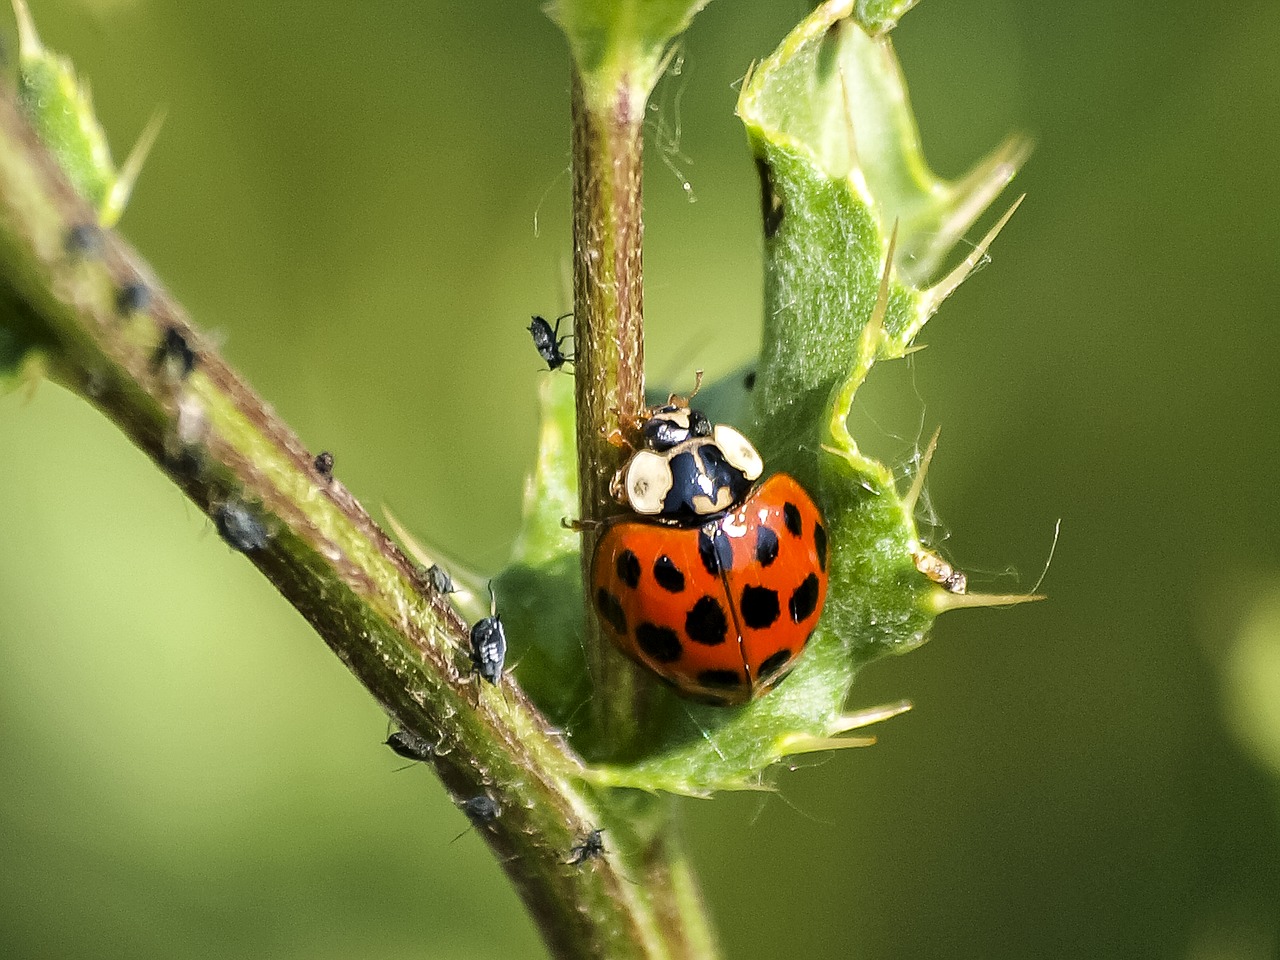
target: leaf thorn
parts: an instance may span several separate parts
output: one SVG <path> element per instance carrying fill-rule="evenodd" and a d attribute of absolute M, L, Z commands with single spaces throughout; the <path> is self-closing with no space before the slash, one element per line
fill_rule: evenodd
<path fill-rule="evenodd" d="M 914 516 L 915 509 L 922 492 L 925 481 L 940 435 L 941 427 L 939 426 L 934 432 L 921 458 L 910 488 L 902 502 L 904 514 L 909 518 Z"/>
<path fill-rule="evenodd" d="M 1023 194 L 1012 205 L 964 260 L 940 281 L 925 291 L 921 300 L 921 311 L 924 316 L 932 315 L 938 308 L 972 273 L 981 261 L 985 258 L 988 248 L 1012 217 L 1027 195 Z"/>

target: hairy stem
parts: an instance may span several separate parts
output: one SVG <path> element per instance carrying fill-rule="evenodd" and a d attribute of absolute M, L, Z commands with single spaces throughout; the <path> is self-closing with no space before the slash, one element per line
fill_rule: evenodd
<path fill-rule="evenodd" d="M 572 96 L 573 228 L 577 441 L 581 519 L 583 523 L 582 577 L 590 601 L 590 562 L 601 522 L 621 511 L 609 492 L 610 479 L 626 457 L 626 450 L 615 442 L 621 430 L 644 410 L 644 366 L 641 209 L 642 125 L 647 92 L 628 83 L 625 75 L 600 97 L 588 97 L 575 70 Z M 638 737 L 651 685 L 632 664 L 615 651 L 588 614 L 585 635 L 593 686 L 609 694 L 592 699 L 600 755 L 612 757 L 625 754 Z"/>
<path fill-rule="evenodd" d="M 678 860 L 650 871 L 646 845 L 628 836 L 615 808 L 582 782 L 582 763 L 508 677 L 497 690 L 472 683 L 467 662 L 468 629 L 444 598 L 434 592 L 343 485 L 317 464 L 295 435 L 199 335 L 180 306 L 154 280 L 150 268 L 116 234 L 103 231 L 20 113 L 12 89 L 0 87 L 0 327 L 8 327 L 43 351 L 51 376 L 99 408 L 217 523 L 226 540 L 248 556 L 402 726 L 438 746 L 432 762 L 459 805 L 485 794 L 497 804 L 497 815 L 476 824 L 523 898 L 556 957 L 703 957 L 669 932 L 672 898 L 691 903 Z M 568 864 L 572 847 L 601 825 L 620 838 L 603 856 L 580 865 Z M 656 886 L 635 884 L 637 874 L 657 880 Z"/>
<path fill-rule="evenodd" d="M 572 128 L 576 413 L 580 508 L 583 525 L 582 570 L 586 596 L 591 604 L 590 563 L 600 524 L 622 512 L 609 490 L 611 478 L 630 452 L 617 439 L 631 433 L 645 407 L 642 264 L 642 125 L 649 87 L 631 84 L 625 71 L 588 90 L 575 69 L 572 96 Z M 619 817 L 635 826 L 637 864 L 669 956 L 695 960 L 717 956 L 714 939 L 694 878 L 673 825 L 671 802 L 633 793 L 622 802 Z M 615 760 L 629 755 L 641 741 L 654 682 L 614 649 L 588 610 L 584 630 L 593 687 L 602 694 L 593 697 L 592 755 Z"/>

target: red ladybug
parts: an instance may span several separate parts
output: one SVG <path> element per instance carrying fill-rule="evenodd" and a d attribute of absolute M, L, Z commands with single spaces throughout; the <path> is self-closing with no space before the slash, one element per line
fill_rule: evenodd
<path fill-rule="evenodd" d="M 754 488 L 750 484 L 762 472 L 758 455 L 741 434 L 721 426 L 707 427 L 703 415 L 671 402 L 652 411 L 641 430 L 647 445 L 621 469 L 615 488 L 638 515 L 611 522 L 597 544 L 592 565 L 592 600 L 605 633 L 622 651 L 692 698 L 716 704 L 741 704 L 772 689 L 791 670 L 819 620 L 827 589 L 827 534 L 820 510 L 792 477 L 778 473 Z"/>

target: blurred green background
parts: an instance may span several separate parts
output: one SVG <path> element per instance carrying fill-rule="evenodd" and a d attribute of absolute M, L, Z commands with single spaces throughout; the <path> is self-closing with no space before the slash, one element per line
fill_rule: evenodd
<path fill-rule="evenodd" d="M 1030 197 L 994 248 L 994 263 L 965 285 L 925 330 L 926 351 L 877 373 L 862 400 L 857 432 L 873 451 L 902 466 L 938 423 L 945 428 L 930 483 L 938 540 L 979 589 L 1024 590 L 1037 579 L 1062 520 L 1043 605 L 947 615 L 922 651 L 867 669 L 855 705 L 911 697 L 917 709 L 881 728 L 879 745 L 779 772 L 780 794 L 684 803 L 683 820 L 729 957 L 1261 959 L 1280 955 L 1280 561 L 1277 532 L 1280 191 L 1280 7 L 1271 2 L 1138 4 L 933 0 L 909 14 L 895 34 L 933 164 L 954 175 L 1015 128 L 1035 135 L 1039 148 L 1016 186 Z M 160 104 L 169 118 L 121 227 L 238 366 L 313 448 L 334 450 L 339 477 L 373 509 L 389 504 L 407 524 L 483 571 L 500 566 L 516 530 L 521 477 L 533 454 L 537 362 L 523 329 L 529 314 L 564 310 L 568 249 L 567 64 L 562 40 L 534 2 L 31 0 L 43 38 L 87 75 L 119 157 Z M 306 626 L 117 431 L 82 402 L 46 385 L 0 401 L 0 956 L 20 958 L 201 957 L 483 958 L 543 955 L 536 933 L 483 845 L 438 787 L 422 769 L 395 773 L 381 713 Z M 649 120 L 646 291 L 651 379 L 686 384 L 694 365 L 720 374 L 749 360 L 761 301 L 757 183 L 733 109 L 737 79 L 807 11 L 802 0 L 715 0 L 686 35 L 682 68 L 659 86 Z"/>

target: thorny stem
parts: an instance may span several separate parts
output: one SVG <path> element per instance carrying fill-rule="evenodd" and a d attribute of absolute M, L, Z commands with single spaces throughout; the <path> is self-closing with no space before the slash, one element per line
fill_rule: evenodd
<path fill-rule="evenodd" d="M 642 131 L 647 92 L 628 83 L 625 76 L 612 84 L 607 97 L 588 99 L 575 69 L 572 94 L 573 237 L 577 443 L 581 519 L 583 523 L 582 577 L 590 600 L 590 562 L 601 522 L 621 510 L 609 493 L 609 481 L 627 453 L 609 438 L 637 418 L 644 408 L 644 366 L 641 203 Z M 588 614 L 584 627 L 593 687 L 609 693 L 592 699 L 600 755 L 615 760 L 637 741 L 652 684 L 604 638 L 594 617 Z"/>
<path fill-rule="evenodd" d="M 651 855 L 652 848 L 676 841 L 628 842 L 618 811 L 583 783 L 581 762 L 508 678 L 500 690 L 476 688 L 466 669 L 467 626 L 418 573 L 342 484 L 319 471 L 298 438 L 196 332 L 181 307 L 155 282 L 148 266 L 114 233 L 96 231 L 94 212 L 80 199 L 20 113 L 12 89 L 0 86 L 0 320 L 41 343 L 51 376 L 99 408 L 211 517 L 231 506 L 262 523 L 263 543 L 240 543 L 250 559 L 314 627 L 343 662 L 404 728 L 438 745 L 433 765 L 457 803 L 486 794 L 498 803 L 499 815 L 477 826 L 520 893 L 555 957 L 570 958 L 707 957 L 709 941 L 692 885 L 679 857 Z M 620 837 L 602 857 L 580 865 L 567 864 L 572 846 L 599 825 Z M 196 348 L 199 363 L 189 375 L 155 358 L 170 329 Z M 126 307 L 120 291 L 142 282 L 152 293 L 145 307 Z M 685 928 L 672 931 L 673 911 L 686 918 Z M 73 227 L 80 242 L 69 248 Z"/>

